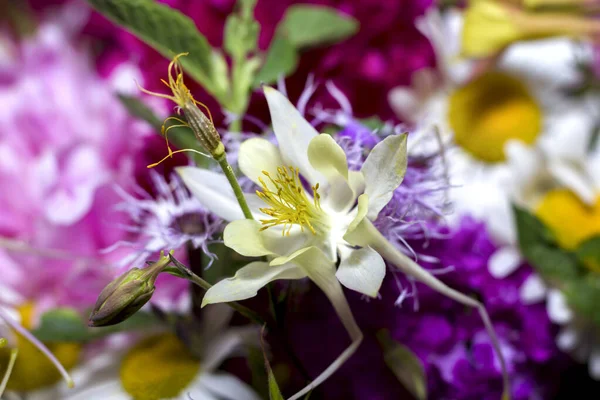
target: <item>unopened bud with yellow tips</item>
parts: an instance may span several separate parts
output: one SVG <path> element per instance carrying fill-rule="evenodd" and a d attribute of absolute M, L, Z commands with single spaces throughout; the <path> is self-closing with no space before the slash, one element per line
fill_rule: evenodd
<path fill-rule="evenodd" d="M 111 282 L 102 290 L 92 311 L 89 320 L 88 325 L 92 327 L 97 327 L 114 325 L 124 321 L 141 309 L 151 298 L 155 290 L 155 281 L 159 274 L 167 267 L 170 262 L 169 257 L 162 256 L 159 261 L 143 269 L 134 268 L 126 272 Z"/>
<path fill-rule="evenodd" d="M 462 55 L 469 57 L 488 57 L 494 55 L 511 44 L 517 42 L 556 36 L 568 36 L 577 38 L 600 35 L 600 21 L 580 15 L 561 13 L 539 13 L 529 12 L 509 4 L 491 0 L 473 0 L 465 12 L 464 24 L 462 35 Z"/>

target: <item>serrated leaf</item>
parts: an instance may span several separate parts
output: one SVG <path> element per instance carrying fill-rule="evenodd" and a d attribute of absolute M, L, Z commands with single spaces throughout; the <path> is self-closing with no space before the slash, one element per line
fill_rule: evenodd
<path fill-rule="evenodd" d="M 288 8 L 281 23 L 277 28 L 278 32 L 282 34 L 289 40 L 291 44 L 297 48 L 310 47 L 318 45 L 329 44 L 341 41 L 355 34 L 359 28 L 359 24 L 357 20 L 350 16 L 342 14 L 336 9 L 323 6 L 300 4 Z"/>
<path fill-rule="evenodd" d="M 296 70 L 299 58 L 298 52 L 288 39 L 281 35 L 277 34 L 273 40 L 268 50 L 264 63 L 258 72 L 254 79 L 254 85 L 257 86 L 261 84 L 270 84 L 274 82 L 281 76 L 288 76 Z"/>
<path fill-rule="evenodd" d="M 124 322 L 114 326 L 103 328 L 88 328 L 82 315 L 74 309 L 68 308 L 60 308 L 48 311 L 41 316 L 39 327 L 32 332 L 38 339 L 44 342 L 69 341 L 70 342 L 85 342 L 100 338 L 113 333 L 143 329 L 156 324 L 157 322 L 156 318 L 150 314 L 142 312 L 138 312 Z"/>
<path fill-rule="evenodd" d="M 108 18 L 125 28 L 169 59 L 179 53 L 188 52 L 188 56 L 180 59 L 184 68 L 189 75 L 203 85 L 205 89 L 219 99 L 225 95 L 212 83 L 215 78 L 212 63 L 212 54 L 213 50 L 204 36 L 200 33 L 191 19 L 178 11 L 152 0 L 87 0 L 94 8 Z"/>
<path fill-rule="evenodd" d="M 564 293 L 567 299 L 568 304 L 576 311 L 579 316 L 584 318 L 600 327 L 600 312 L 598 312 L 598 304 L 600 304 L 600 277 L 594 274 L 591 274 L 582 279 L 569 282 L 566 286 Z"/>
<path fill-rule="evenodd" d="M 562 282 L 578 278 L 580 274 L 577 259 L 572 253 L 557 247 L 553 236 L 547 227 L 534 215 L 522 208 L 515 206 L 513 208 L 515 215 L 519 245 L 521 252 L 526 259 L 542 276 L 551 281 L 555 281 Z"/>
<path fill-rule="evenodd" d="M 427 384 L 424 367 L 419 359 L 410 349 L 398 342 L 392 339 L 388 331 L 382 330 L 376 336 L 383 350 L 384 360 L 386 364 L 406 389 L 418 400 L 423 400 L 427 399 Z"/>

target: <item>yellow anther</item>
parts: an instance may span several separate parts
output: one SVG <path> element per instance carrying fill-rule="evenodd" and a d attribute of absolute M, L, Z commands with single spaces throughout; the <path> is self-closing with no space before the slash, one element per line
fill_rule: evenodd
<path fill-rule="evenodd" d="M 263 224 L 262 230 L 279 225 L 283 225 L 282 235 L 289 235 L 293 225 L 299 225 L 303 232 L 305 227 L 315 234 L 327 227 L 327 217 L 320 207 L 320 196 L 318 192 L 319 185 L 317 183 L 313 188 L 313 200 L 309 198 L 305 192 L 301 181 L 299 168 L 289 167 L 277 167 L 277 175 L 273 178 L 266 170 L 261 173 L 269 179 L 270 187 L 262 177 L 257 178 L 262 188 L 255 193 L 270 207 L 261 208 L 260 211 L 272 218 L 259 221 Z"/>

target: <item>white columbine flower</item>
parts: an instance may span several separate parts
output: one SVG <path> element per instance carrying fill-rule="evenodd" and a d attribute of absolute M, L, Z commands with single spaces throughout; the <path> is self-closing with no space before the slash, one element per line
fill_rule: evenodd
<path fill-rule="evenodd" d="M 483 306 L 476 301 L 448 287 L 393 246 L 372 224 L 402 181 L 406 170 L 406 135 L 392 135 L 377 144 L 367 158 L 360 171 L 349 171 L 345 153 L 330 135 L 318 133 L 279 91 L 265 86 L 264 91 L 268 102 L 274 131 L 279 147 L 262 138 L 253 138 L 242 143 L 239 152 L 239 167 L 246 176 L 262 188 L 255 194 L 247 194 L 247 200 L 253 212 L 254 220 L 245 219 L 224 176 L 204 169 L 184 167 L 177 170 L 191 191 L 210 211 L 231 222 L 224 230 L 224 244 L 245 256 L 266 257 L 267 261 L 255 261 L 240 269 L 234 277 L 222 280 L 207 291 L 202 305 L 241 300 L 255 296 L 260 288 L 277 279 L 300 279 L 308 277 L 327 294 L 353 342 L 337 359 L 308 386 L 289 399 L 298 399 L 329 377 L 356 350 L 362 339 L 362 334 L 353 317 L 340 285 L 375 298 L 385 275 L 385 259 L 402 271 L 453 299 L 479 309 L 495 344 L 495 335 Z M 310 194 L 304 187 L 311 187 Z M 504 362 L 498 351 L 503 367 Z"/>

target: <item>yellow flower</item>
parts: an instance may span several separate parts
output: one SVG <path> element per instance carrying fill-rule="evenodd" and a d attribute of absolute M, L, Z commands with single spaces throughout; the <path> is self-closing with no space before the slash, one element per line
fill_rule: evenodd
<path fill-rule="evenodd" d="M 61 374 L 56 368 L 54 363 L 37 347 L 19 333 L 15 333 L 15 347 L 18 351 L 18 355 L 8 383 L 6 389 L 17 391 L 33 391 L 50 386 L 61 380 Z M 81 345 L 77 343 L 63 342 L 46 343 L 48 349 L 52 352 L 58 361 L 67 369 L 71 369 L 77 364 L 81 351 Z M 18 308 L 24 328 L 29 330 L 34 319 L 34 304 L 27 303 Z M 3 368 L 7 365 L 10 358 L 10 347 L 0 348 L 0 364 Z"/>
<path fill-rule="evenodd" d="M 600 234 L 600 196 L 593 205 L 587 205 L 583 202 L 575 194 L 568 190 L 564 189 L 556 189 L 547 193 L 537 206 L 536 210 L 536 214 L 549 228 L 554 234 L 559 245 L 565 249 L 570 250 L 574 250 L 587 239 Z"/>
<path fill-rule="evenodd" d="M 468 57 L 487 57 L 492 56 L 514 42 L 556 36 L 584 37 L 600 33 L 600 23 L 594 19 L 583 16 L 572 15 L 561 13 L 535 13 L 522 10 L 505 2 L 489 0 L 474 0 L 469 2 L 469 6 L 466 10 L 462 38 L 462 54 Z"/>
<path fill-rule="evenodd" d="M 448 110 L 448 119 L 450 126 L 454 132 L 456 142 L 474 157 L 487 162 L 496 162 L 505 160 L 504 145 L 509 139 L 519 139 L 528 144 L 534 143 L 542 128 L 542 112 L 534 97 L 530 94 L 525 85 L 515 78 L 502 72 L 490 72 L 483 75 L 459 88 L 450 95 Z"/>

